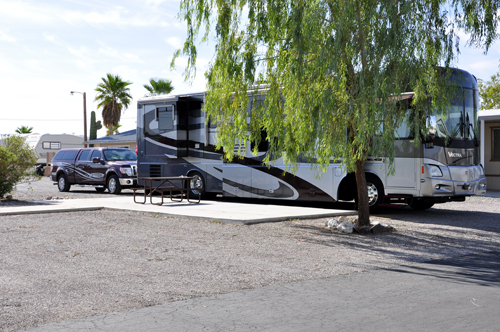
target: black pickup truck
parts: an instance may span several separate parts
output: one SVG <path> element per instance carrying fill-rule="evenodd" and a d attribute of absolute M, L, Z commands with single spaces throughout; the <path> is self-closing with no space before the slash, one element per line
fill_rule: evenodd
<path fill-rule="evenodd" d="M 58 186 L 59 191 L 64 192 L 68 192 L 72 184 L 95 186 L 96 190 L 100 192 L 107 188 L 110 193 L 115 194 L 119 194 L 122 189 L 137 187 L 137 155 L 133 150 L 122 148 L 106 148 L 98 147 L 96 148 L 68 149 L 62 149 L 56 154 L 52 160 L 51 173 L 51 178 Z"/>

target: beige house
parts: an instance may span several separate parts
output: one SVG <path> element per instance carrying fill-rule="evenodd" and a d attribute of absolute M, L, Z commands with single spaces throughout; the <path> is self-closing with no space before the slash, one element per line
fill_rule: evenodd
<path fill-rule="evenodd" d="M 478 122 L 480 123 L 481 153 L 481 163 L 484 167 L 485 172 L 487 179 L 487 189 L 494 190 L 500 190 L 500 109 L 493 110 L 484 110 L 478 112 Z"/>
<path fill-rule="evenodd" d="M 87 141 L 86 144 L 92 144 L 96 147 L 117 147 L 133 149 L 135 152 L 137 144 L 136 135 L 136 129 L 110 136 L 107 136 Z"/>

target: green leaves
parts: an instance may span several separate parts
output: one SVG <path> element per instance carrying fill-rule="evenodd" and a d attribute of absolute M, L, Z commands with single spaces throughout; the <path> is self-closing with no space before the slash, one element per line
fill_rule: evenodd
<path fill-rule="evenodd" d="M 32 133 L 33 127 L 23 126 L 19 127 L 15 130 L 16 133 L 21 134 L 27 134 Z"/>
<path fill-rule="evenodd" d="M 481 108 L 482 110 L 491 109 L 496 109 L 500 108 L 500 72 L 491 76 L 490 80 L 486 82 L 479 80 L 479 92 L 482 99 Z"/>
<path fill-rule="evenodd" d="M 16 184 L 22 181 L 35 179 L 38 177 L 34 174 L 33 167 L 36 162 L 36 156 L 32 147 L 26 143 L 25 138 L 18 136 L 12 136 L 4 139 L 3 143 L 0 146 L 0 198 L 7 194 L 12 192 Z"/>
<path fill-rule="evenodd" d="M 412 122 L 414 133 L 425 127 L 426 115 L 433 109 L 444 110 L 448 103 L 444 78 L 448 76 L 438 66 L 448 68 L 459 54 L 458 44 L 459 34 L 463 31 L 470 36 L 469 44 L 487 49 L 496 36 L 500 0 L 287 0 L 181 0 L 180 17 L 186 22 L 188 35 L 183 48 L 173 56 L 187 56 L 186 79 L 193 79 L 197 54 L 196 37 L 203 28 L 203 41 L 210 35 L 216 45 L 216 52 L 206 74 L 208 81 L 204 109 L 218 128 L 218 146 L 223 147 L 229 161 L 234 157 L 235 145 L 251 140 L 258 143 L 262 129 L 267 133 L 267 140 L 272 141 L 270 155 L 282 155 L 292 169 L 305 160 L 325 170 L 332 160 L 341 160 L 348 172 L 361 171 L 368 154 L 388 157 L 392 162 L 394 153 L 394 131 L 408 114 L 409 103 L 400 102 L 403 93 L 413 91 L 414 97 L 411 107 L 418 112 Z M 265 95 L 263 109 L 248 105 L 248 95 Z M 260 82 L 256 90 L 250 89 Z"/>
<path fill-rule="evenodd" d="M 99 101 L 98 108 L 102 108 L 103 123 L 108 128 L 111 135 L 113 134 L 113 127 L 118 125 L 121 115 L 122 110 L 127 109 L 132 98 L 129 92 L 131 90 L 127 87 L 132 83 L 127 81 L 123 81 L 119 75 L 113 75 L 108 73 L 102 80 L 103 82 L 98 84 L 95 90 L 98 93 L 95 98 L 95 101 Z"/>
<path fill-rule="evenodd" d="M 143 85 L 143 87 L 151 93 L 162 94 L 169 94 L 175 88 L 172 86 L 172 82 L 171 80 L 163 79 L 157 79 L 151 78 L 149 81 L 150 85 Z"/>

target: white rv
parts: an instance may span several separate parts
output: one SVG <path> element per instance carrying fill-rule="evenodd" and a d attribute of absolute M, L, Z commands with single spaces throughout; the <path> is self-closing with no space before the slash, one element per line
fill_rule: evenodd
<path fill-rule="evenodd" d="M 236 159 L 231 162 L 224 162 L 221 151 L 215 149 L 216 137 L 216 127 L 207 120 L 203 107 L 205 93 L 186 95 L 165 95 L 141 98 L 138 102 L 137 128 L 139 185 L 143 185 L 141 177 L 189 176 L 194 178 L 190 184 L 192 195 L 221 194 L 228 197 L 235 197 L 315 201 L 353 201 L 357 196 L 354 174 L 346 174 L 340 163 L 332 163 L 320 179 L 312 172 L 309 163 L 301 164 L 296 174 L 288 173 L 282 159 L 274 160 L 275 164 L 269 167 L 261 163 L 268 152 L 268 141 L 258 147 L 259 155 L 254 156 L 249 145 L 243 159 Z M 406 203 L 416 210 L 428 209 L 436 203 L 455 201 L 464 201 L 467 196 L 480 195 L 486 193 L 486 178 L 479 160 L 479 142 L 476 136 L 477 112 L 479 99 L 477 79 L 465 71 L 454 70 L 452 79 L 460 82 L 459 95 L 455 99 L 444 117 L 437 113 L 430 116 L 428 120 L 433 128 L 432 139 L 425 140 L 417 147 L 414 143 L 415 135 L 405 123 L 399 128 L 395 145 L 394 175 L 389 175 L 386 158 L 369 158 L 365 165 L 370 210 L 385 204 Z M 413 98 L 413 93 L 408 93 L 405 98 Z M 266 96 L 256 96 L 263 100 Z"/>
<path fill-rule="evenodd" d="M 36 154 L 37 160 L 37 165 L 46 166 L 47 160 L 47 153 L 52 152 L 57 153 L 60 149 L 67 148 L 83 148 L 83 137 L 67 134 L 24 134 L 20 136 L 26 137 L 26 142 L 32 146 Z"/>

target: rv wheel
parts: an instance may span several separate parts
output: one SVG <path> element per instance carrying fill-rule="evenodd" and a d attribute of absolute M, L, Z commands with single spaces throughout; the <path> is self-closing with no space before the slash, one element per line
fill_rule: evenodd
<path fill-rule="evenodd" d="M 382 184 L 380 180 L 376 177 L 372 175 L 366 175 L 366 179 L 368 194 L 369 208 L 371 213 L 375 212 L 378 208 L 379 205 L 383 203 L 384 199 L 384 189 Z"/>
<path fill-rule="evenodd" d="M 199 172 L 193 172 L 188 175 L 189 177 L 193 177 L 194 178 L 190 180 L 189 185 L 190 189 L 188 194 L 191 199 L 195 199 L 202 198 L 204 197 L 205 189 L 205 185 L 203 177 Z"/>

